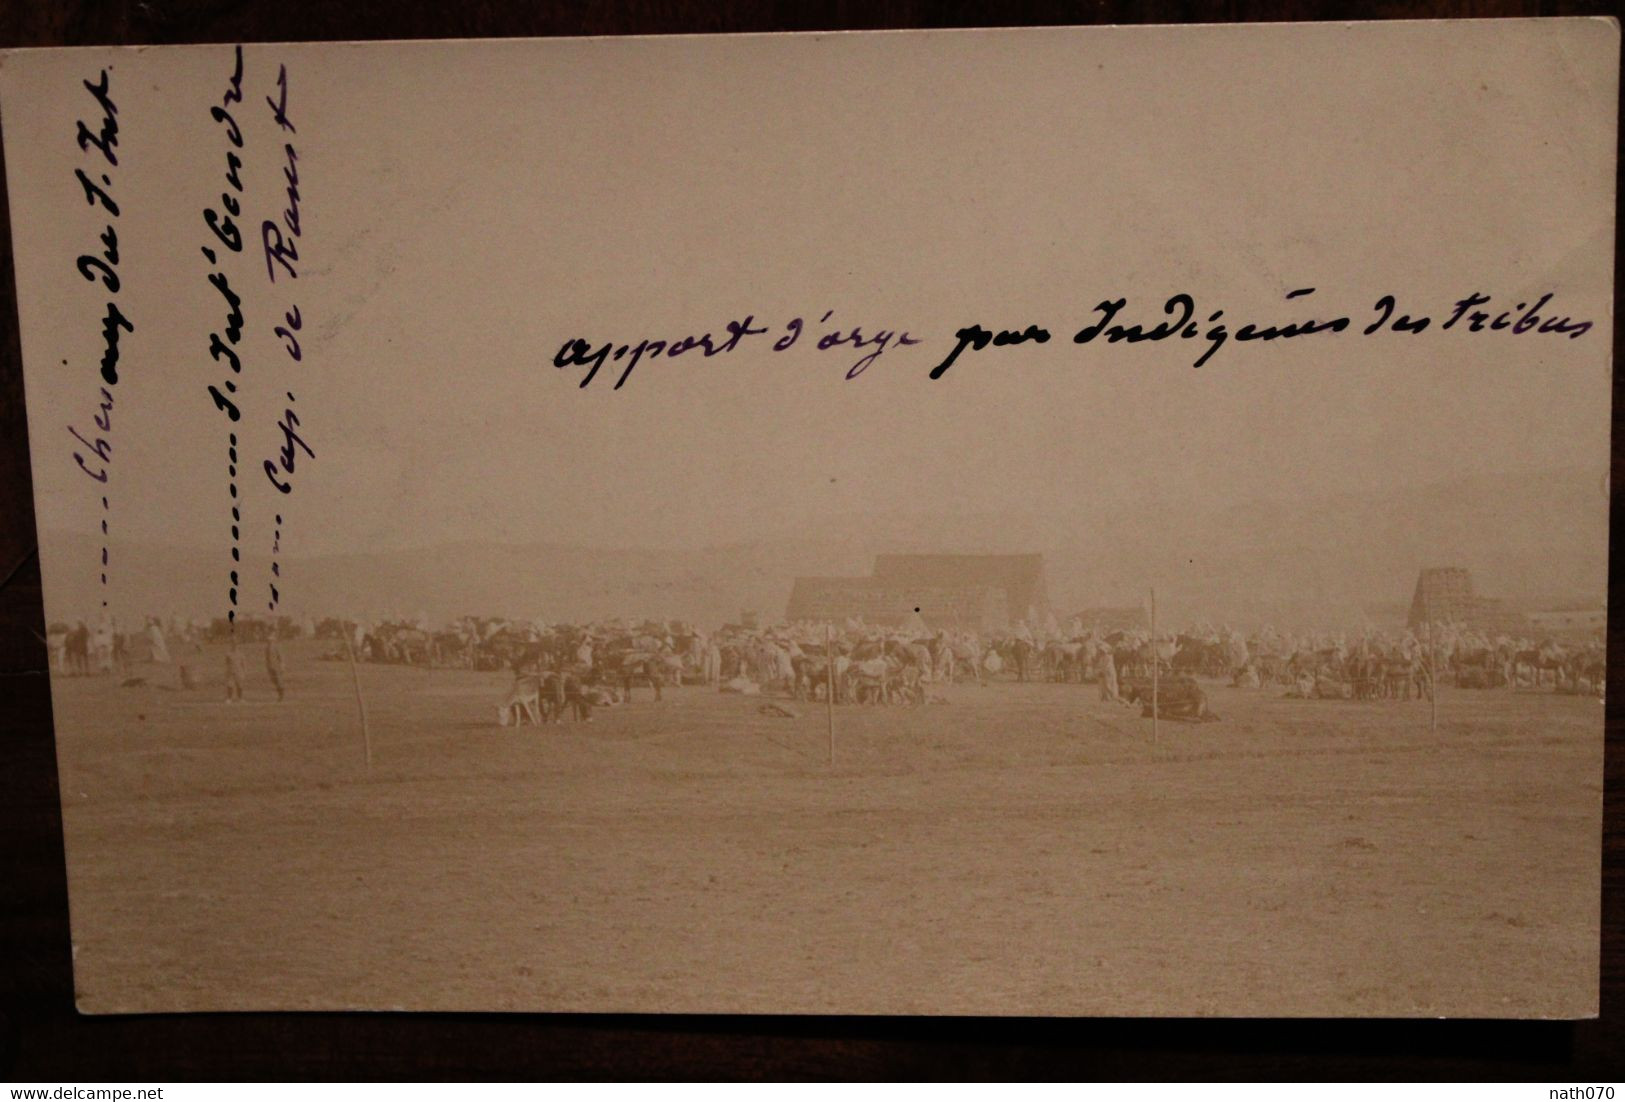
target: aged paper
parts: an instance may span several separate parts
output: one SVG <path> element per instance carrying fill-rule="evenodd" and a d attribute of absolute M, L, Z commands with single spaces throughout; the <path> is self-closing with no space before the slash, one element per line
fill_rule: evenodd
<path fill-rule="evenodd" d="M 1031 1015 L 1592 1016 L 1597 1004 L 1618 25 L 1599 19 L 17 51 L 0 57 L 0 92 L 57 730 L 79 1006 L 87 1012 L 324 1008 Z"/>

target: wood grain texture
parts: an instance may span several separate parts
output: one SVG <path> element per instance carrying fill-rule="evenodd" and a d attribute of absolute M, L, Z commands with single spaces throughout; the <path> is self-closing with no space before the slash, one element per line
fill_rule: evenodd
<path fill-rule="evenodd" d="M 45 654 L 8 224 L 0 244 L 0 600 L 0 731 L 6 768 L 0 774 L 0 1079 L 45 1083 L 214 1079 L 639 1078 L 1530 1079 L 1562 1084 L 1620 1078 L 1625 1064 L 1625 995 L 1622 991 L 1621 697 L 1612 676 L 1607 718 L 1601 1020 L 1581 1023 L 1518 1022 L 981 1020 L 327 1014 L 81 1018 L 73 1006 L 59 804 Z M 1619 4 L 1602 0 L 1386 0 L 1099 0 L 1087 3 L 929 4 L 913 0 L 622 0 L 432 3 L 421 0 L 287 0 L 277 4 L 226 0 L 70 0 L 60 3 L 0 2 L 0 46 L 762 31 L 1099 23 L 1212 22 L 1617 14 Z M 1619 592 L 1621 562 L 1616 489 L 1609 592 Z M 1610 626 L 1610 670 L 1622 669 L 1621 625 Z M 1612 465 L 1621 470 L 1622 440 L 1616 431 Z M 1615 416 L 1625 397 L 1616 375 Z"/>

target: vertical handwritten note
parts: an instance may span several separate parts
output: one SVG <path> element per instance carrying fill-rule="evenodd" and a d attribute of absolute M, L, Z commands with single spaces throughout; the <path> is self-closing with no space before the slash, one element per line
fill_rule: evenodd
<path fill-rule="evenodd" d="M 112 429 L 113 389 L 119 383 L 120 335 L 134 331 L 134 327 L 120 308 L 118 297 L 123 285 L 117 271 L 120 259 L 117 221 L 120 216 L 120 205 L 112 198 L 113 176 L 118 167 L 118 110 L 111 94 L 111 77 L 104 67 L 95 79 L 81 82 L 102 114 L 98 121 L 88 124 L 81 119 L 76 124 L 76 141 L 90 168 L 76 167 L 73 173 L 87 203 L 108 220 L 99 235 L 99 250 L 81 254 L 76 261 L 77 271 L 88 281 L 98 284 L 108 294 L 101 325 L 104 349 L 100 363 L 101 385 L 96 388 L 96 409 L 91 418 L 94 429 L 90 436 L 71 424 L 67 430 L 86 451 L 73 451 L 73 459 L 78 468 L 100 485 L 100 608 L 108 609 L 112 499 L 110 476 L 113 460 Z"/>
<path fill-rule="evenodd" d="M 221 386 L 211 382 L 207 389 L 217 408 L 234 424 L 242 419 L 237 402 L 231 396 L 238 392 L 244 364 L 238 350 L 245 323 L 240 296 L 232 289 L 229 271 L 231 257 L 243 253 L 243 237 L 235 218 L 242 214 L 241 199 L 245 189 L 242 178 L 244 138 L 231 110 L 243 100 L 243 57 L 240 45 L 235 51 L 233 68 L 219 103 L 209 109 L 209 115 L 220 127 L 226 141 L 224 189 L 219 193 L 218 208 L 212 204 L 203 210 L 203 219 L 217 243 L 202 246 L 201 252 L 211 267 L 207 280 L 218 292 L 225 305 L 225 325 L 209 334 L 208 351 L 214 362 L 227 364 L 231 373 Z M 239 438 L 235 429 L 228 432 L 227 469 L 231 516 L 229 585 L 227 619 L 235 624 L 239 601 L 241 551 L 242 505 L 237 466 Z M 226 260 L 217 252 L 216 244 L 226 250 Z"/>
<path fill-rule="evenodd" d="M 309 307 L 300 292 L 305 237 L 297 66 L 236 44 L 197 52 L 195 80 L 174 85 L 130 78 L 118 61 L 78 66 L 56 77 L 49 90 L 67 109 L 45 131 L 60 149 L 51 174 L 71 245 L 66 257 L 75 275 L 71 294 L 50 309 L 73 337 L 57 341 L 52 353 L 74 393 L 51 419 L 68 440 L 50 448 L 54 460 L 72 471 L 71 492 L 98 537 L 90 569 L 99 611 L 77 609 L 114 648 L 122 636 L 118 617 L 157 619 L 121 596 L 115 570 L 119 546 L 152 531 L 155 504 L 173 487 L 187 484 L 187 525 L 213 512 L 206 535 L 219 562 L 213 613 L 233 635 L 242 616 L 283 615 L 290 498 L 300 465 L 316 457 L 305 423 Z M 168 314 L 163 324 L 137 330 L 136 318 L 158 303 Z M 135 130 L 121 88 L 137 84 Z M 178 144 L 159 153 L 154 134 L 168 127 Z M 125 406 L 132 377 L 140 391 L 134 420 Z M 9 135 L 15 140 L 21 114 L 13 101 Z M 114 427 L 129 419 L 122 444 Z M 206 471 L 196 460 L 212 451 Z"/>
<path fill-rule="evenodd" d="M 209 333 L 207 349 L 212 360 L 230 371 L 222 380 L 207 384 L 211 399 L 232 425 L 227 434 L 227 486 L 230 502 L 230 557 L 227 620 L 235 624 L 242 599 L 244 495 L 240 479 L 241 439 L 236 426 L 242 419 L 245 317 L 242 296 L 233 288 L 232 274 L 244 275 L 238 260 L 244 252 L 245 159 L 247 154 L 243 128 L 233 113 L 244 103 L 244 51 L 238 45 L 223 94 L 208 113 L 226 142 L 224 184 L 217 201 L 204 208 L 202 218 L 213 239 L 200 249 L 209 266 L 208 283 L 218 292 L 225 310 L 224 323 Z M 268 283 L 297 279 L 300 239 L 298 153 L 290 138 L 298 132 L 289 115 L 289 80 L 286 66 L 279 64 L 273 93 L 264 97 L 272 121 L 283 138 L 283 205 L 278 216 L 262 218 L 260 232 Z M 315 456 L 296 429 L 300 422 L 292 407 L 296 400 L 292 388 L 283 389 L 287 403 L 276 423 L 286 443 L 274 458 L 263 461 L 263 469 L 271 485 L 281 494 L 291 493 L 296 450 Z M 273 615 L 278 610 L 284 516 L 279 510 L 274 515 L 266 606 Z M 298 303 L 290 303 L 274 332 L 285 344 L 289 365 L 303 360 L 298 335 L 304 321 Z M 256 200 L 269 209 L 275 201 L 267 196 Z"/>
<path fill-rule="evenodd" d="M 285 203 L 278 218 L 263 219 L 261 233 L 268 282 L 276 284 L 280 275 L 287 280 L 297 280 L 300 257 L 297 247 L 301 234 L 298 152 L 291 139 L 298 131 L 289 117 L 287 66 L 278 65 L 277 95 L 265 98 L 279 131 L 283 133 Z M 293 408 L 296 398 L 293 389 L 285 390 L 288 403 L 276 425 L 284 440 L 274 459 L 265 459 L 262 466 L 268 481 L 280 495 L 293 492 L 292 480 L 299 451 L 314 459 L 314 453 L 298 431 L 300 420 Z M 274 332 L 283 342 L 290 365 L 298 365 L 304 358 L 298 336 L 303 326 L 303 315 L 299 304 L 291 302 Z M 285 514 L 276 512 L 270 568 L 268 611 L 274 615 L 280 606 L 281 551 Z"/>

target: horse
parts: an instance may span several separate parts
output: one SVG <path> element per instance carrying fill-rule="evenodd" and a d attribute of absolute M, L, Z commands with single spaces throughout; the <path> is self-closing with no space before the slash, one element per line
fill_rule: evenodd
<path fill-rule="evenodd" d="M 430 638 L 430 664 L 458 668 L 472 668 L 473 652 L 469 639 L 458 631 L 439 631 Z"/>
<path fill-rule="evenodd" d="M 947 649 L 950 678 L 963 666 L 979 685 L 985 686 L 986 681 L 981 649 L 976 642 L 954 642 Z"/>
<path fill-rule="evenodd" d="M 617 666 L 625 701 L 631 703 L 633 683 L 637 680 L 646 680 L 653 690 L 655 701 L 662 701 L 663 663 L 661 656 L 640 651 L 629 650 L 619 653 Z"/>
<path fill-rule="evenodd" d="M 847 671 L 845 693 L 848 698 L 859 704 L 866 703 L 883 704 L 888 702 L 888 679 L 894 667 L 885 657 L 874 657 L 852 662 Z"/>
<path fill-rule="evenodd" d="M 1570 684 L 1574 692 L 1579 692 L 1582 679 L 1588 683 L 1590 692 L 1600 695 L 1604 691 L 1605 679 L 1605 652 L 1602 647 L 1590 646 L 1569 656 L 1567 670 Z"/>
<path fill-rule="evenodd" d="M 1056 641 L 1046 645 L 1042 650 L 1043 667 L 1049 680 L 1062 683 L 1079 682 L 1083 680 L 1084 665 L 1080 658 L 1083 650 L 1083 644 L 1075 642 L 1068 643 Z"/>
<path fill-rule="evenodd" d="M 1261 685 L 1280 684 L 1288 683 L 1292 680 L 1286 659 L 1279 655 L 1272 654 L 1256 654 L 1252 659 Z"/>
<path fill-rule="evenodd" d="M 1030 640 L 1018 636 L 1007 641 L 1004 648 L 1008 656 L 1015 666 L 1018 682 L 1025 682 L 1029 680 L 1029 670 L 1037 648 Z"/>
<path fill-rule="evenodd" d="M 1132 646 L 1121 642 L 1113 646 L 1113 659 L 1120 678 L 1149 677 L 1151 670 L 1151 651 L 1149 646 Z"/>
<path fill-rule="evenodd" d="M 1390 699 L 1410 701 L 1414 692 L 1417 699 L 1432 699 L 1433 692 L 1432 683 L 1424 663 L 1418 658 L 1391 657 L 1382 662 L 1382 683 L 1383 695 Z"/>
<path fill-rule="evenodd" d="M 926 693 L 921 666 L 909 664 L 892 670 L 885 679 L 886 691 L 889 701 L 899 701 L 913 705 L 919 705 L 925 703 Z"/>
<path fill-rule="evenodd" d="M 1229 676 L 1233 669 L 1229 646 L 1220 640 L 1206 640 L 1188 635 L 1179 635 L 1176 644 L 1176 648 L 1171 660 L 1171 668 L 1177 674 L 1210 676 L 1214 677 Z"/>
<path fill-rule="evenodd" d="M 834 693 L 833 702 L 840 702 L 841 698 L 839 677 L 831 678 L 829 660 L 823 656 L 802 654 L 791 658 L 794 674 L 792 690 L 793 698 L 797 700 L 817 699 L 820 688 L 825 693 Z"/>
<path fill-rule="evenodd" d="M 1354 698 L 1364 700 L 1373 700 L 1381 697 L 1384 690 L 1384 660 L 1376 654 L 1364 653 L 1356 653 L 1348 656 L 1344 663 L 1344 668 L 1347 680 L 1352 683 Z"/>
<path fill-rule="evenodd" d="M 1525 667 L 1531 671 L 1535 689 L 1543 685 L 1545 672 L 1550 671 L 1553 675 L 1554 690 L 1561 688 L 1566 656 L 1561 647 L 1548 643 L 1537 648 L 1516 650 L 1512 655 L 1508 679 L 1509 687 L 1515 688 Z"/>
<path fill-rule="evenodd" d="M 539 725 L 545 721 L 541 695 L 541 678 L 533 675 L 523 675 L 516 678 L 505 699 L 497 708 L 499 726 L 521 726 L 525 717 L 529 718 L 532 725 Z"/>
<path fill-rule="evenodd" d="M 1501 686 L 1505 682 L 1506 665 L 1492 648 L 1478 647 L 1470 650 L 1465 648 L 1458 649 L 1451 655 L 1450 666 L 1456 685 L 1463 688 L 1491 688 Z"/>

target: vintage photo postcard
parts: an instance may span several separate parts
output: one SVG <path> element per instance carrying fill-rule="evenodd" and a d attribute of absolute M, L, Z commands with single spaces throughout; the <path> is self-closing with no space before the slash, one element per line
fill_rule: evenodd
<path fill-rule="evenodd" d="M 326 1009 L 897 1014 L 1588 1017 L 1597 1013 L 1618 25 L 1606 19 L 22 50 L 0 56 L 0 94 L 58 750 L 78 1006 L 87 1013 Z"/>

